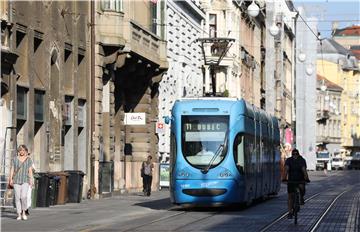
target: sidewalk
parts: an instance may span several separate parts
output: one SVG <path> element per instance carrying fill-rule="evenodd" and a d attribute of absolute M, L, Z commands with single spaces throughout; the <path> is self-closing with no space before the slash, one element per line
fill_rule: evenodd
<path fill-rule="evenodd" d="M 133 219 L 158 211 L 165 211 L 172 206 L 170 202 L 168 190 L 154 191 L 150 197 L 145 196 L 141 193 L 136 193 L 126 194 L 109 198 L 104 198 L 97 200 L 85 200 L 80 203 L 68 203 L 64 205 L 58 205 L 42 208 L 37 208 L 30 210 L 30 215 L 28 221 L 16 221 L 16 209 L 8 209 L 2 212 L 1 217 L 1 227 L 2 231 L 77 231 L 82 227 L 89 225 L 94 225 L 113 222 L 114 221 L 125 221 Z"/>

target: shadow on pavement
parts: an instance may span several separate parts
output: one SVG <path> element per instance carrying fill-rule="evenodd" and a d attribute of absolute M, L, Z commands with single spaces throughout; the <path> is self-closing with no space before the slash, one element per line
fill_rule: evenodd
<path fill-rule="evenodd" d="M 152 209 L 159 210 L 167 209 L 171 207 L 170 198 L 162 198 L 164 199 L 154 200 L 148 201 L 134 204 L 134 205 L 148 208 Z"/>

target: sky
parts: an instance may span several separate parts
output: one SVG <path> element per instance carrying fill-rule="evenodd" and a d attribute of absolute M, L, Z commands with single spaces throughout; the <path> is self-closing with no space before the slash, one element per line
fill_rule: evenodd
<path fill-rule="evenodd" d="M 337 0 L 293 0 L 296 8 L 300 6 L 304 7 L 307 17 L 312 16 L 318 18 L 318 30 L 321 34 L 321 38 L 330 38 L 331 36 L 332 22 L 337 21 L 338 23 L 338 29 L 353 25 L 360 25 L 360 0 L 343 0 L 345 1 Z"/>

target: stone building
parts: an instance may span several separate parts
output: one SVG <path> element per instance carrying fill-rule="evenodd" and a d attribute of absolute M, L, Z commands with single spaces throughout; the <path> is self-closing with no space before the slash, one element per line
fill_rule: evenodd
<path fill-rule="evenodd" d="M 167 68 L 166 53 L 166 43 L 163 39 L 164 35 L 164 28 L 162 24 L 164 20 L 164 1 L 103 0 L 92 2 L 91 21 L 93 28 L 92 35 L 94 39 L 93 49 L 94 69 L 92 73 L 94 97 L 93 102 L 93 110 L 94 120 L 91 127 L 93 146 L 91 161 L 93 175 L 92 184 L 102 195 L 113 192 L 128 191 L 139 191 L 142 187 L 140 172 L 141 164 L 149 154 L 155 163 L 155 173 L 158 173 L 158 138 L 155 133 L 155 124 L 158 120 L 158 92 L 163 73 Z M 158 176 L 154 174 L 153 187 L 158 186 Z"/>
<path fill-rule="evenodd" d="M 176 1 L 170 0 L 166 2 L 166 24 L 167 56 L 169 64 L 169 68 L 164 76 L 159 89 L 159 121 L 163 123 L 163 116 L 167 116 L 171 115 L 171 110 L 175 100 L 184 97 L 199 97 L 203 96 L 203 77 L 202 73 L 203 57 L 200 47 L 196 40 L 203 33 L 202 29 L 205 19 L 205 13 L 201 10 L 198 2 L 194 1 Z M 170 145 L 170 130 L 169 126 L 163 124 L 165 128 L 164 132 L 158 134 L 159 138 L 159 154 L 163 162 L 169 161 Z"/>
<path fill-rule="evenodd" d="M 206 13 L 206 18 L 203 38 L 208 38 L 210 42 L 204 44 L 204 55 L 205 59 L 204 74 L 204 95 L 226 96 L 242 98 L 255 105 L 261 108 L 261 89 L 265 89 L 264 72 L 264 52 L 265 12 L 261 11 L 258 17 L 252 17 L 247 14 L 247 9 L 251 2 L 247 1 L 218 1 L 211 3 L 208 1 L 201 1 L 203 9 Z M 257 1 L 257 4 L 264 6 L 264 1 Z M 210 63 L 216 63 L 215 67 Z"/>
<path fill-rule="evenodd" d="M 1 79 L 6 83 L 2 85 L 1 100 L 1 139 L 6 169 L 8 168 L 9 160 L 14 154 L 16 146 L 20 144 L 26 144 L 30 151 L 37 170 L 43 172 L 48 171 L 79 170 L 85 173 L 84 185 L 86 189 L 89 172 L 89 163 L 87 158 L 90 151 L 89 120 L 90 116 L 89 103 L 90 90 L 89 79 L 89 27 L 88 23 L 89 3 L 81 1 L 70 2 L 50 1 L 30 1 L 26 2 L 14 1 L 1 1 L 2 38 L 1 43 Z"/>
<path fill-rule="evenodd" d="M 358 61 L 354 54 L 349 50 L 345 48 L 332 39 L 325 39 L 318 44 L 317 71 L 318 74 L 325 77 L 330 81 L 338 85 L 343 88 L 341 96 L 341 107 L 340 111 L 341 115 L 341 146 L 350 152 L 356 152 L 360 151 L 360 113 L 359 108 L 360 100 L 360 95 L 359 91 L 360 87 L 360 75 Z"/>
<path fill-rule="evenodd" d="M 319 150 L 328 150 L 332 154 L 338 152 L 342 149 L 341 144 L 341 97 L 343 88 L 328 80 L 324 77 L 320 75 L 317 75 L 317 87 L 316 85 L 317 93 L 317 113 L 316 122 L 317 120 L 316 129 L 316 143 Z"/>

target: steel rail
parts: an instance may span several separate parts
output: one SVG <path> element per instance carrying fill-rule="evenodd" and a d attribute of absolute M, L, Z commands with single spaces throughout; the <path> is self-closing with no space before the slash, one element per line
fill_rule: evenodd
<path fill-rule="evenodd" d="M 346 190 L 341 193 L 336 197 L 335 197 L 327 208 L 317 220 L 312 226 L 310 226 L 309 232 L 314 232 L 317 228 L 323 219 L 327 214 L 338 199 L 345 193 L 351 190 L 349 189 Z"/>
<path fill-rule="evenodd" d="M 272 222 L 266 226 L 261 229 L 260 232 L 264 232 L 277 223 L 283 219 L 288 215 L 288 212 L 286 212 L 277 218 Z M 317 193 L 306 199 L 305 202 L 307 202 L 319 195 L 322 192 L 318 193 Z"/>

